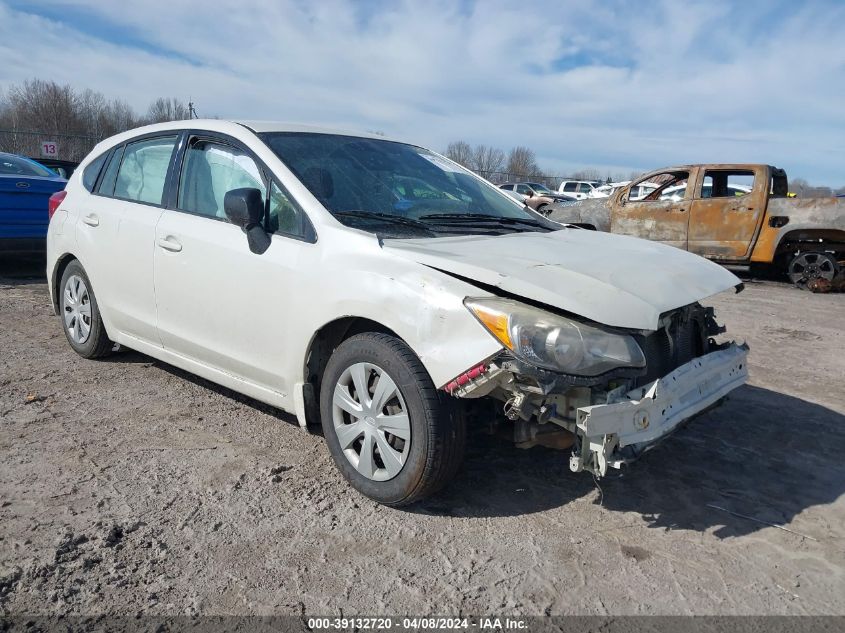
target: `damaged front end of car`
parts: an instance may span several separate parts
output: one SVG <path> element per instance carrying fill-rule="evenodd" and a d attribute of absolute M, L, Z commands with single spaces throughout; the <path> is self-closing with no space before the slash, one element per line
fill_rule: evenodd
<path fill-rule="evenodd" d="M 570 469 L 604 476 L 610 467 L 617 468 L 639 457 L 687 421 L 715 405 L 747 380 L 747 346 L 732 342 L 717 343 L 715 337 L 725 331 L 715 321 L 713 309 L 695 303 L 661 314 L 657 330 L 631 330 L 611 328 L 569 317 L 511 299 L 490 297 L 466 299 L 465 305 L 492 336 L 504 345 L 503 351 L 445 384 L 444 390 L 454 397 L 469 399 L 489 397 L 504 403 L 504 427 L 518 447 L 541 445 L 558 449 L 571 449 Z"/>

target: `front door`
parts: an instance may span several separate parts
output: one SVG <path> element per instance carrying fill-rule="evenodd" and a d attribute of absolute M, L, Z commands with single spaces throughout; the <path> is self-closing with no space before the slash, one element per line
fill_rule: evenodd
<path fill-rule="evenodd" d="M 750 254 L 751 246 L 765 211 L 768 197 L 768 174 L 766 166 L 758 166 L 751 168 L 741 167 L 703 170 L 695 187 L 695 194 L 690 215 L 689 244 L 690 251 L 709 258 L 736 261 L 746 259 Z"/>
<path fill-rule="evenodd" d="M 156 228 L 155 255 L 155 285 L 159 335 L 165 348 L 180 355 L 274 391 L 285 393 L 290 389 L 279 369 L 285 353 L 284 344 L 287 321 L 296 316 L 294 297 L 302 294 L 297 271 L 306 249 L 313 250 L 313 244 L 273 234 L 270 248 L 261 255 L 251 252 L 244 232 L 226 218 L 223 203 L 226 191 L 246 187 L 260 189 L 268 212 L 267 229 L 294 237 L 300 226 L 295 220 L 303 220 L 301 210 L 273 180 L 268 180 L 264 171 L 245 149 L 214 138 L 194 137 L 188 141 L 181 171 L 176 208 L 165 210 Z"/>
<path fill-rule="evenodd" d="M 677 190 L 689 181 L 690 171 L 676 171 L 659 174 L 653 174 L 628 186 L 620 195 L 619 200 L 613 210 L 611 221 L 611 232 L 660 242 L 683 249 L 687 249 L 687 237 L 689 214 L 691 204 L 685 188 L 683 196 L 664 196 L 663 192 L 671 188 Z M 657 188 L 642 196 L 636 194 L 641 191 L 650 191 L 642 185 L 647 184 L 657 184 Z"/>

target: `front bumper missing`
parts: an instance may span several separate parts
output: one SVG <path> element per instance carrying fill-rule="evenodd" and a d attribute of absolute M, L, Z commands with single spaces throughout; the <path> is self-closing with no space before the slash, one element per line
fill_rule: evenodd
<path fill-rule="evenodd" d="M 599 476 L 604 475 L 609 467 L 619 468 L 656 444 L 689 419 L 711 407 L 733 390 L 747 381 L 747 346 L 731 343 L 728 347 L 697 358 L 652 383 L 617 396 L 607 404 L 577 408 L 576 424 L 581 448 L 569 461 L 572 471 L 588 470 Z"/>

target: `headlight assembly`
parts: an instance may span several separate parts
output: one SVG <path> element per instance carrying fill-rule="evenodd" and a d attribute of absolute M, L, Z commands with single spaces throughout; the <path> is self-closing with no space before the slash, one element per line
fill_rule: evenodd
<path fill-rule="evenodd" d="M 583 376 L 596 376 L 620 367 L 640 368 L 645 366 L 645 358 L 641 349 L 631 336 L 607 331 L 553 314 L 513 300 L 498 298 L 467 298 L 464 302 L 466 306 L 489 332 L 516 356 L 527 363 L 554 371 Z"/>

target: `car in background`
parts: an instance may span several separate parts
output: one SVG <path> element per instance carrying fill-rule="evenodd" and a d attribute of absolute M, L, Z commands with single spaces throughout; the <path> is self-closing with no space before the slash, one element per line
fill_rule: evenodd
<path fill-rule="evenodd" d="M 506 183 L 498 186 L 504 191 L 520 202 L 522 202 L 537 212 L 542 213 L 548 211 L 551 205 L 570 203 L 578 200 L 574 197 L 554 192 L 545 186 L 539 183 L 529 182 L 520 182 L 518 183 Z"/>
<path fill-rule="evenodd" d="M 48 207 L 50 198 L 55 192 L 63 190 L 67 181 L 46 167 L 28 158 L 18 155 L 0 152 L 0 253 L 35 252 L 45 251 L 47 230 L 49 222 Z"/>
<path fill-rule="evenodd" d="M 79 164 L 79 162 L 47 158 L 30 158 L 40 164 L 50 169 L 66 180 L 69 179 Z"/>
<path fill-rule="evenodd" d="M 602 181 L 584 180 L 563 180 L 559 186 L 558 193 L 566 194 L 573 197 L 578 200 L 585 199 L 592 196 L 594 191 L 603 184 Z"/>
<path fill-rule="evenodd" d="M 815 292 L 827 292 L 845 285 L 845 200 L 830 195 L 816 198 L 789 198 L 789 183 L 785 170 L 765 164 L 717 163 L 675 166 L 656 170 L 618 191 L 610 198 L 582 201 L 569 208 L 552 208 L 548 218 L 565 224 L 648 239 L 689 251 L 726 265 L 739 265 L 784 272 L 797 288 Z M 647 183 L 660 185 L 643 198 L 639 188 Z"/>

